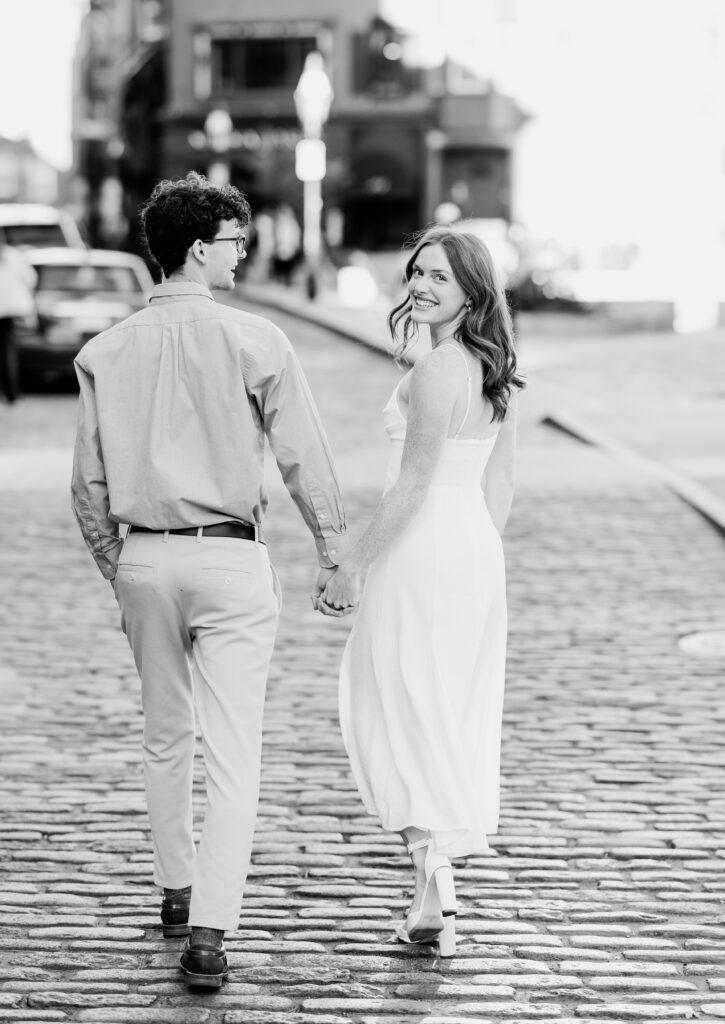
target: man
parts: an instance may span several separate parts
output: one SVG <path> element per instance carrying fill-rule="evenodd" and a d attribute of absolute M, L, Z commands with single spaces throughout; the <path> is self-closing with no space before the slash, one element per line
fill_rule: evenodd
<path fill-rule="evenodd" d="M 210 289 L 232 290 L 251 210 L 243 196 L 232 186 L 217 188 L 193 171 L 181 180 L 159 182 L 141 213 L 148 248 L 163 270 L 163 283 L 153 290 L 149 307 L 86 343 L 75 361 L 80 394 L 72 489 L 73 508 L 86 541 L 104 577 L 111 580 L 141 680 L 144 717 L 143 763 L 154 851 L 154 880 L 165 889 L 161 912 L 165 935 L 190 935 L 180 959 L 187 984 L 220 986 L 227 973 L 223 932 L 237 928 L 244 881 L 249 865 L 258 798 L 263 701 L 279 612 L 279 590 L 260 531 L 267 500 L 262 480 L 265 433 L 287 486 L 314 538 L 320 567 L 316 590 L 319 595 L 342 558 L 345 529 L 343 506 L 330 450 L 308 387 L 286 336 L 267 320 L 215 302 Z M 194 725 L 193 690 L 205 758 L 207 799 L 204 827 L 197 852 L 192 841 L 192 792 Z M 131 524 L 124 543 L 119 536 L 119 523 Z"/>

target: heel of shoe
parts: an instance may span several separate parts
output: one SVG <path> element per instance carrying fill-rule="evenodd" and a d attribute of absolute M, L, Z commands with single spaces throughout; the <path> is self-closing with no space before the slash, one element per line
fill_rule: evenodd
<path fill-rule="evenodd" d="M 435 872 L 434 876 L 442 915 L 446 918 L 456 914 L 457 910 L 457 906 L 454 882 L 452 868 L 449 866 L 441 866 Z"/>
<path fill-rule="evenodd" d="M 444 927 L 438 938 L 439 948 L 439 955 L 442 957 L 453 957 L 456 952 L 456 940 L 455 915 L 444 916 Z"/>

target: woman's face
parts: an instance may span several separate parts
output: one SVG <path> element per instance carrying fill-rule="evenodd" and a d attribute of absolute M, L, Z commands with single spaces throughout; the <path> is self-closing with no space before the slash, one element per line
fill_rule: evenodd
<path fill-rule="evenodd" d="M 416 257 L 408 284 L 408 289 L 412 302 L 411 318 L 417 323 L 423 323 L 438 329 L 458 322 L 465 313 L 466 294 L 456 280 L 444 250 L 440 244 L 430 244 L 423 247 Z"/>

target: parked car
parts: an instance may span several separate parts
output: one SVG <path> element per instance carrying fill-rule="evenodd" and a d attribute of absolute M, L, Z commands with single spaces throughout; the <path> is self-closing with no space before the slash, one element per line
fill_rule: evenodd
<path fill-rule="evenodd" d="M 117 251 L 52 248 L 25 251 L 25 255 L 37 273 L 36 296 L 37 316 L 26 318 L 17 324 L 16 334 L 21 372 L 24 378 L 37 374 L 72 375 L 73 359 L 86 341 L 145 306 L 154 283 L 146 265 L 140 257 Z"/>
<path fill-rule="evenodd" d="M 74 219 L 66 212 L 49 205 L 14 203 L 0 203 L 0 235 L 7 244 L 19 248 L 35 248 L 55 246 L 79 248 L 86 248 Z"/>

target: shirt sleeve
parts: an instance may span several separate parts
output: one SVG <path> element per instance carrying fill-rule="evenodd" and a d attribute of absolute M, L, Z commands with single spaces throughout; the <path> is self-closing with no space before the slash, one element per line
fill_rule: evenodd
<path fill-rule="evenodd" d="M 246 387 L 255 399 L 262 416 L 265 431 L 286 487 L 314 537 L 320 566 L 329 568 L 340 564 L 344 553 L 346 529 L 343 503 L 330 446 L 306 379 L 288 339 L 280 330 L 270 323 L 268 342 L 263 352 L 245 352 Z"/>
<path fill-rule="evenodd" d="M 122 544 L 118 525 L 109 518 L 110 503 L 101 447 L 93 377 L 77 359 L 75 366 L 80 388 L 76 436 L 71 487 L 71 500 L 73 511 L 85 541 L 103 576 L 111 581 L 115 578 L 119 555 Z"/>

